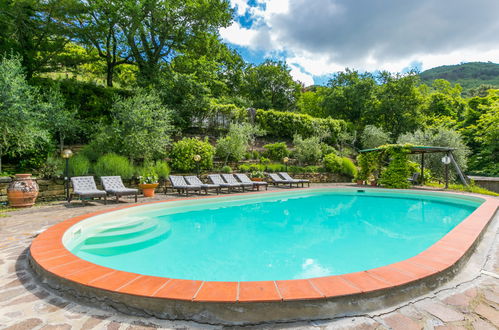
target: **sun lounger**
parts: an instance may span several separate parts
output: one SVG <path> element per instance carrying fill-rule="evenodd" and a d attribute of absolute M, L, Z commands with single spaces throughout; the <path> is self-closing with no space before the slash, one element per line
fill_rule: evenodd
<path fill-rule="evenodd" d="M 199 195 L 201 192 L 201 186 L 199 185 L 194 185 L 188 184 L 185 180 L 183 176 L 176 176 L 170 175 L 169 178 L 170 181 L 174 190 L 178 190 L 176 191 L 181 195 L 184 191 L 187 197 L 189 193 L 189 191 L 198 191 Z"/>
<path fill-rule="evenodd" d="M 217 194 L 219 194 L 221 189 L 220 185 L 216 184 L 206 184 L 201 181 L 197 176 L 186 176 L 184 177 L 187 183 L 191 185 L 200 186 L 202 190 L 204 190 L 206 194 L 208 193 L 208 189 L 215 189 Z"/>
<path fill-rule="evenodd" d="M 241 186 L 243 191 L 247 188 L 255 189 L 253 188 L 255 187 L 252 182 L 248 183 L 241 182 L 236 179 L 233 174 L 222 174 L 222 178 L 224 179 L 226 183 L 232 184 L 236 184 Z"/>
<path fill-rule="evenodd" d="M 242 173 L 236 173 L 235 175 L 240 182 L 243 183 L 251 184 L 259 190 L 261 186 L 264 186 L 267 191 L 268 187 L 268 183 L 263 181 L 252 181 L 246 174 Z"/>
<path fill-rule="evenodd" d="M 228 183 L 223 180 L 221 175 L 219 174 L 212 174 L 208 175 L 209 180 L 214 184 L 216 184 L 220 185 L 221 188 L 227 188 L 229 194 L 233 189 L 242 188 L 244 187 L 239 183 L 236 184 L 232 183 Z"/>
<path fill-rule="evenodd" d="M 289 185 L 290 189 L 295 183 L 297 187 L 300 184 L 297 182 L 286 180 L 285 180 L 280 176 L 276 173 L 269 173 L 269 176 L 271 181 L 274 186 L 279 186 L 280 184 Z"/>
<path fill-rule="evenodd" d="M 117 203 L 121 196 L 135 195 L 135 202 L 137 202 L 138 189 L 130 188 L 125 187 L 120 176 L 102 176 L 100 178 L 102 185 L 104 189 L 108 195 L 115 195 Z"/>
<path fill-rule="evenodd" d="M 299 182 L 287 180 L 284 180 L 282 177 L 275 173 L 268 173 L 269 176 L 273 185 L 277 186 L 280 184 L 289 185 L 290 189 L 294 183 L 295 184 L 297 185 L 297 188 L 299 184 L 302 184 Z"/>
<path fill-rule="evenodd" d="M 70 194 L 68 202 L 70 203 L 74 195 L 78 195 L 80 199 L 84 203 L 84 198 L 92 198 L 97 197 L 99 198 L 104 197 L 104 203 L 107 204 L 107 194 L 105 191 L 97 189 L 93 176 L 82 176 L 80 177 L 71 177 L 71 180 L 73 188 L 73 192 L 74 193 Z"/>
<path fill-rule="evenodd" d="M 413 185 L 417 184 L 419 182 L 419 178 L 420 174 L 419 172 L 414 172 L 412 176 L 413 177 L 408 178 L 408 181 Z"/>
<path fill-rule="evenodd" d="M 304 184 L 307 183 L 309 188 L 310 186 L 310 181 L 305 179 L 295 179 L 290 176 L 287 172 L 279 172 L 279 174 L 284 180 L 293 181 L 299 183 L 301 183 L 302 187 L 304 187 Z"/>

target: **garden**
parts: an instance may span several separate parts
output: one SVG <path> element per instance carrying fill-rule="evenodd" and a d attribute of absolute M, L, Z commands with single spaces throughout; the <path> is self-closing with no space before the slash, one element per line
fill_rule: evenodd
<path fill-rule="evenodd" d="M 499 173 L 499 124 L 499 91 L 489 86 L 464 91 L 460 85 L 439 79 L 424 84 L 417 72 L 397 73 L 382 72 L 364 73 L 349 69 L 332 74 L 326 85 L 305 87 L 292 79 L 289 66 L 279 59 L 268 59 L 258 65 L 245 62 L 239 53 L 218 39 L 217 29 L 231 23 L 231 11 L 226 1 L 206 9 L 190 1 L 172 4 L 184 19 L 172 18 L 157 3 L 140 12 L 135 1 L 122 8 L 113 2 L 72 2 L 62 6 L 57 2 L 32 1 L 28 4 L 8 3 L 0 14 L 5 26 L 0 36 L 5 41 L 0 48 L 0 176 L 11 177 L 17 173 L 31 173 L 40 180 L 62 180 L 65 176 L 65 164 L 59 153 L 68 148 L 75 154 L 69 160 L 69 176 L 92 175 L 96 176 L 117 175 L 134 182 L 164 182 L 170 173 L 244 172 L 254 177 L 263 177 L 267 173 L 285 171 L 298 175 L 314 173 L 327 174 L 324 180 L 347 182 L 372 182 L 387 187 L 407 187 L 407 178 L 417 171 L 414 155 L 392 154 L 403 167 L 396 172 L 386 156 L 375 173 L 361 166 L 367 161 L 358 151 L 385 145 L 422 145 L 454 148 L 455 161 L 468 174 L 496 177 Z M 444 168 L 438 155 L 430 155 L 426 160 L 425 183 L 439 185 L 444 181 Z M 151 16 L 157 17 L 156 27 L 146 23 Z M 451 184 L 456 182 L 456 173 L 450 168 Z M 139 40 L 143 32 L 153 37 Z M 188 20 L 189 32 L 182 24 Z M 168 40 L 161 39 L 164 34 L 171 36 Z"/>

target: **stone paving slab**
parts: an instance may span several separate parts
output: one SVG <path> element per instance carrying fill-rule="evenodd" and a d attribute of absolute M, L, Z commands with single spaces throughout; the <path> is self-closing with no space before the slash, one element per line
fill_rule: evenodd
<path fill-rule="evenodd" d="M 116 207 L 114 202 L 106 206 L 96 201 L 84 206 L 77 202 L 68 207 L 65 203 L 57 202 L 49 205 L 9 212 L 8 217 L 0 218 L 0 329 L 114 329 L 118 330 L 147 329 L 222 329 L 222 326 L 202 324 L 188 321 L 176 321 L 162 320 L 151 317 L 126 315 L 96 301 L 89 304 L 82 304 L 74 298 L 55 291 L 41 284 L 31 270 L 27 261 L 27 251 L 34 236 L 56 223 L 75 216 Z M 473 256 L 461 273 L 457 275 L 456 279 L 431 293 L 390 309 L 352 317 L 346 317 L 333 320 L 313 320 L 305 322 L 270 324 L 242 327 L 246 329 L 360 329 L 371 330 L 394 329 L 475 329 L 486 330 L 499 328 L 499 278 L 480 273 L 481 269 L 496 275 L 499 269 L 499 238 L 498 229 L 499 216 L 497 215 L 487 232 L 488 239 L 484 239 L 477 249 L 477 254 L 480 258 Z M 146 201 L 166 199 L 162 194 Z M 132 199 L 124 199 L 124 203 L 132 203 Z"/>

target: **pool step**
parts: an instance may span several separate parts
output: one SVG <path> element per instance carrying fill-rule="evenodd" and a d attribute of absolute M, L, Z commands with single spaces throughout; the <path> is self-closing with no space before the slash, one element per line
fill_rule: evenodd
<path fill-rule="evenodd" d="M 171 233 L 170 227 L 168 224 L 158 222 L 150 227 L 152 230 L 135 237 L 129 237 L 119 236 L 123 239 L 96 244 L 82 244 L 79 248 L 80 251 L 96 255 L 105 256 L 109 256 L 121 254 L 146 248 L 156 244 L 166 239 Z"/>
<path fill-rule="evenodd" d="M 146 234 L 152 231 L 157 227 L 157 223 L 154 223 L 142 221 L 141 223 L 134 224 L 133 226 L 129 226 L 115 227 L 111 229 L 98 230 L 100 231 L 94 234 L 93 234 L 82 242 L 86 245 L 99 244 L 110 242 L 120 241 L 122 240 L 139 236 Z"/>

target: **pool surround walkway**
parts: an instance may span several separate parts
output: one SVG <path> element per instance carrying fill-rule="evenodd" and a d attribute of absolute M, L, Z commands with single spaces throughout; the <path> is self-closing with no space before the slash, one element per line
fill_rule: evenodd
<path fill-rule="evenodd" d="M 365 271 L 348 274 L 306 279 L 277 281 L 231 282 L 200 281 L 164 278 L 137 274 L 116 270 L 91 263 L 75 256 L 63 246 L 62 237 L 67 229 L 85 219 L 101 214 L 148 203 L 133 204 L 78 216 L 58 224 L 41 233 L 33 242 L 30 249 L 31 261 L 36 271 L 55 286 L 68 286 L 77 291 L 83 291 L 91 295 L 101 292 L 108 293 L 107 298 L 124 303 L 132 303 L 132 307 L 148 310 L 157 317 L 182 318 L 200 312 L 199 308 L 192 306 L 212 304 L 214 309 L 236 303 L 240 306 L 247 306 L 260 303 L 259 307 L 265 308 L 279 302 L 287 303 L 293 310 L 300 307 L 295 303 L 306 302 L 338 302 L 342 297 L 351 303 L 356 299 L 372 298 L 376 300 L 382 295 L 395 292 L 402 300 L 415 293 L 420 293 L 433 288 L 453 275 L 458 269 L 458 265 L 465 261 L 475 243 L 493 217 L 499 205 L 497 198 L 481 196 L 485 201 L 476 210 L 433 246 L 414 257 L 397 263 Z M 190 311 L 174 315 L 164 311 L 173 302 L 182 305 Z M 233 316 L 215 315 L 216 322 L 241 324 Z M 162 300 L 166 305 L 160 308 L 150 308 Z M 336 308 L 338 313 L 349 313 L 345 308 Z M 280 320 L 283 315 L 270 318 L 271 321 Z M 250 317 L 249 322 L 265 321 Z M 388 297 L 387 303 L 394 303 L 394 297 Z M 364 301 L 368 310 L 371 303 Z M 190 198 L 214 198 L 211 196 Z M 212 315 L 206 319 L 210 323 Z"/>

